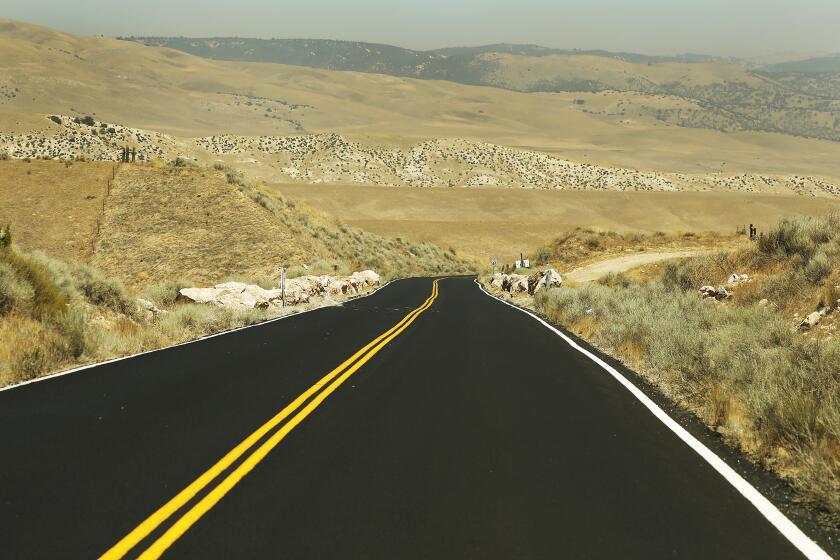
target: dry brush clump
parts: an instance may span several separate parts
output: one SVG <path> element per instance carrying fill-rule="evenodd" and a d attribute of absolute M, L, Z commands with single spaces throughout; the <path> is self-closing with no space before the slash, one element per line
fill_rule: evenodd
<path fill-rule="evenodd" d="M 807 499 L 826 509 L 835 521 L 840 515 L 840 341 L 836 337 L 802 335 L 784 314 L 795 306 L 828 300 L 837 296 L 839 223 L 837 214 L 820 219 L 800 218 L 785 220 L 755 246 L 668 263 L 654 280 L 638 284 L 623 275 L 612 275 L 595 284 L 544 291 L 536 296 L 535 305 L 542 314 L 565 325 L 641 372 L 667 395 L 688 408 L 755 459 L 791 480 Z M 733 288 L 733 297 L 722 303 L 699 298 L 698 286 L 726 278 L 731 272 L 745 268 L 755 275 L 755 280 Z M 759 299 L 768 299 L 778 304 L 758 305 Z"/>
<path fill-rule="evenodd" d="M 7 228 L 1 228 L 0 241 L 7 238 L 10 243 L 0 242 L 0 341 L 0 386 L 21 382 L 64 368 L 163 347 L 213 333 L 256 323 L 286 313 L 279 310 L 234 310 L 177 302 L 178 289 L 193 284 L 180 281 L 164 282 L 146 287 L 140 294 L 165 312 L 156 315 L 138 306 L 135 296 L 118 281 L 84 264 L 54 259 L 40 253 L 26 253 L 11 245 Z"/>

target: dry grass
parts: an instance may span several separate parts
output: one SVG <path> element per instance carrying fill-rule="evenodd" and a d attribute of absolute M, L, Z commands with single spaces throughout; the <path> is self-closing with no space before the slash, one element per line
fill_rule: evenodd
<path fill-rule="evenodd" d="M 494 188 L 393 188 L 372 186 L 279 184 L 271 186 L 284 195 L 331 214 L 350 225 L 382 235 L 429 241 L 445 248 L 452 247 L 460 254 L 477 258 L 485 266 L 493 255 L 502 263 L 511 263 L 522 252 L 532 255 L 549 240 L 577 227 L 583 227 L 626 234 L 641 232 L 650 236 L 658 231 L 674 234 L 681 231 L 716 231 L 724 241 L 740 226 L 754 222 L 764 231 L 790 213 L 820 215 L 833 208 L 840 208 L 840 200 L 772 195 L 727 193 L 639 193 L 552 191 Z"/>
<path fill-rule="evenodd" d="M 89 251 L 90 243 L 102 206 L 102 201 L 112 170 L 112 163 L 78 163 L 67 168 L 62 162 L 35 160 L 28 162 L 21 160 L 0 161 L 0 223 L 11 224 L 16 236 L 16 242 L 22 247 L 29 249 L 38 249 L 60 258 L 85 259 Z"/>
<path fill-rule="evenodd" d="M 328 271 L 371 268 L 386 276 L 462 272 L 470 269 L 461 260 L 428 243 L 414 243 L 381 237 L 339 224 L 334 218 L 288 200 L 257 184 L 251 184 L 232 171 L 220 165 L 213 169 L 190 166 L 133 165 L 122 167 L 108 200 L 100 235 L 90 263 L 134 288 L 188 277 L 198 283 L 214 283 L 223 279 L 244 278 L 256 279 L 263 285 L 275 284 L 279 265 L 300 269 L 315 263 L 331 262 Z"/>
<path fill-rule="evenodd" d="M 166 283 L 148 288 L 143 294 L 168 313 L 155 317 L 138 307 L 133 295 L 116 280 L 80 263 L 57 260 L 39 253 L 27 254 L 13 247 L 0 248 L 0 347 L 0 386 L 28 380 L 60 369 L 158 348 L 228 329 L 253 324 L 294 310 L 287 309 L 233 311 L 228 309 L 175 302 L 179 283 Z"/>
<path fill-rule="evenodd" d="M 746 248 L 667 263 L 655 279 L 640 283 L 623 274 L 606 277 L 596 284 L 541 292 L 535 299 L 536 308 L 550 319 L 562 323 L 641 372 L 667 395 L 697 414 L 701 419 L 760 462 L 791 480 L 806 499 L 825 509 L 835 522 L 840 515 L 840 340 L 826 330 L 820 336 L 799 334 L 787 315 L 798 306 L 807 306 L 804 313 L 816 308 L 819 300 L 831 299 L 838 293 L 840 233 L 840 214 L 821 219 L 801 218 L 783 220 L 763 241 Z M 720 284 L 731 272 L 746 272 L 756 277 L 750 282 L 730 287 L 734 296 L 722 304 L 701 300 L 695 291 L 701 284 Z M 827 255 L 831 266 L 815 268 L 822 255 Z M 757 305 L 758 299 L 771 299 L 771 305 Z"/>
<path fill-rule="evenodd" d="M 127 165 L 119 172 L 106 208 L 103 224 L 91 263 L 98 268 L 132 286 L 138 286 L 186 277 L 198 282 L 214 282 L 231 275 L 260 276 L 273 275 L 279 265 L 306 262 L 319 252 L 313 240 L 297 234 L 271 216 L 268 212 L 227 182 L 222 171 L 173 166 Z"/>

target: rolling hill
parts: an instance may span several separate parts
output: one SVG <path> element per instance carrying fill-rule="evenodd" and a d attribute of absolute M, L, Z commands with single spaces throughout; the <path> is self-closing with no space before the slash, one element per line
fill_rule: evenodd
<path fill-rule="evenodd" d="M 700 55 L 655 56 L 609 51 L 551 49 L 534 45 L 503 44 L 418 51 L 387 45 L 331 40 L 287 39 L 131 37 L 126 40 L 159 47 L 167 47 L 210 59 L 290 64 L 325 69 L 374 73 L 431 80 L 446 80 L 464 84 L 483 85 L 525 92 L 636 92 L 654 96 L 671 96 L 696 102 L 696 108 L 674 110 L 649 101 L 645 108 L 658 120 L 682 126 L 732 131 L 745 130 L 775 132 L 840 141 L 840 91 L 815 85 L 800 89 L 787 80 L 776 80 L 776 74 L 804 73 L 838 74 L 838 57 L 830 57 L 767 66 L 759 72 L 748 71 L 746 62 Z M 824 81 L 831 78 L 810 76 L 810 80 Z"/>
<path fill-rule="evenodd" d="M 479 87 L 438 80 L 423 80 L 369 73 L 343 72 L 272 63 L 234 62 L 206 59 L 168 48 L 151 47 L 116 39 L 79 37 L 24 23 L 4 20 L 0 24 L 0 93 L 0 129 L 0 133 L 29 136 L 35 141 L 53 127 L 46 115 L 93 116 L 97 121 L 184 138 L 218 135 L 279 136 L 334 132 L 379 143 L 400 145 L 436 138 L 458 138 L 551 153 L 579 162 L 638 169 L 690 173 L 783 173 L 840 177 L 840 144 L 776 134 L 756 133 L 736 127 L 729 133 L 693 127 L 698 119 L 711 119 L 708 127 L 726 130 L 732 120 L 701 102 L 677 96 L 626 91 L 526 93 L 493 87 Z M 613 64 L 609 80 L 625 80 L 623 68 L 648 72 L 645 79 L 659 84 L 680 80 L 682 64 L 661 62 L 650 66 L 586 55 L 567 57 L 585 65 L 595 61 Z M 704 62 L 687 65 L 693 71 L 682 83 L 714 88 L 721 72 L 753 82 L 759 79 L 723 62 Z M 496 80 L 514 82 L 528 72 L 516 70 L 517 64 L 536 61 L 554 64 L 560 55 L 534 56 L 484 54 L 477 56 L 513 58 L 506 73 L 497 75 Z M 602 73 L 598 66 L 591 74 Z"/>

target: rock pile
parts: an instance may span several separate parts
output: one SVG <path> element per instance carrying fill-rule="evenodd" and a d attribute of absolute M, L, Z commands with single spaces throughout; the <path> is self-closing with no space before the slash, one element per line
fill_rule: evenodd
<path fill-rule="evenodd" d="M 725 288 L 721 286 L 717 288 L 710 285 L 706 285 L 699 288 L 699 293 L 703 299 L 712 299 L 720 301 L 725 299 L 729 297 L 730 293 Z"/>
<path fill-rule="evenodd" d="M 544 288 L 559 287 L 562 283 L 562 276 L 553 269 L 548 269 L 544 271 L 537 271 L 529 277 L 521 274 L 508 274 L 496 273 L 490 283 L 491 287 L 499 289 L 510 294 L 527 292 L 528 294 L 533 295 Z"/>
<path fill-rule="evenodd" d="M 179 293 L 182 300 L 195 303 L 210 304 L 233 309 L 264 309 L 283 306 L 284 300 L 283 294 L 279 288 L 267 290 L 259 286 L 235 282 L 227 282 L 208 288 L 182 288 Z M 380 278 L 377 273 L 369 270 L 355 273 L 347 277 L 319 276 L 305 276 L 287 280 L 285 292 L 285 305 L 293 305 L 308 303 L 313 296 L 350 296 L 358 294 L 371 287 L 379 284 Z"/>

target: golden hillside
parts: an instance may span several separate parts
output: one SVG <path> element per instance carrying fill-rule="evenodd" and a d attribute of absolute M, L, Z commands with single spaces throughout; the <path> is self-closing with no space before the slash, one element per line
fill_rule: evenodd
<path fill-rule="evenodd" d="M 0 224 L 11 226 L 15 241 L 22 249 L 42 251 L 51 256 L 87 263 L 134 288 L 177 279 L 209 284 L 230 277 L 274 279 L 279 266 L 300 267 L 315 265 L 319 272 L 332 272 L 335 265 L 342 271 L 372 268 L 387 276 L 467 272 L 471 266 L 458 256 L 435 245 L 368 233 L 345 225 L 332 216 L 245 181 L 233 170 L 145 163 L 118 165 L 109 193 L 107 189 L 115 164 L 98 162 L 18 161 L 0 161 Z"/>
<path fill-rule="evenodd" d="M 559 93 L 524 93 L 438 81 L 408 79 L 381 75 L 330 71 L 275 64 L 210 61 L 176 51 L 106 38 L 81 38 L 26 24 L 4 20 L 0 24 L 0 87 L 14 94 L 0 100 L 0 132 L 33 131 L 33 114 L 94 115 L 98 120 L 185 137 L 220 134 L 279 135 L 332 131 L 389 142 L 400 142 L 402 138 L 457 137 L 557 153 L 574 160 L 665 171 L 798 173 L 840 177 L 840 144 L 775 134 L 751 132 L 724 133 L 706 129 L 685 128 L 660 121 L 648 109 L 658 106 L 668 109 L 691 102 L 665 96 L 615 92 L 591 94 Z M 626 110 L 632 104 L 646 108 Z M 697 81 L 705 79 L 699 70 Z"/>

